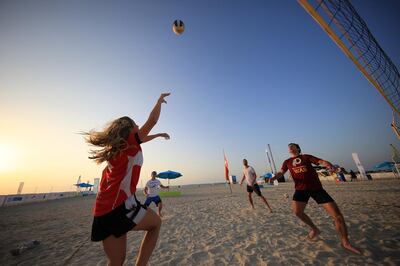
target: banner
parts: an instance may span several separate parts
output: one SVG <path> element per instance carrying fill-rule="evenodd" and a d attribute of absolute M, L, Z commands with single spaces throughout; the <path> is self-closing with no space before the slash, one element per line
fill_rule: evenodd
<path fill-rule="evenodd" d="M 75 192 L 56 192 L 52 193 L 45 193 L 23 194 L 19 194 L 0 196 L 0 207 L 5 206 L 10 206 L 28 203 L 39 202 L 41 202 L 49 200 L 53 200 L 78 196 L 80 195 Z"/>
<path fill-rule="evenodd" d="M 270 168 L 271 173 L 274 173 L 272 166 L 272 165 L 268 149 L 266 151 L 267 158 Z"/>
<path fill-rule="evenodd" d="M 270 145 L 269 143 L 268 146 L 269 155 L 272 161 L 273 169 L 274 167 L 274 172 L 273 172 L 274 174 L 278 172 L 277 171 L 275 163 L 272 152 Z"/>
<path fill-rule="evenodd" d="M 24 183 L 25 182 L 20 182 L 17 192 L 17 194 L 21 194 L 23 189 Z"/>
<path fill-rule="evenodd" d="M 228 161 L 226 157 L 225 152 L 224 153 L 224 162 L 225 174 L 225 178 L 227 182 L 230 182 L 229 173 L 229 166 Z"/>
<path fill-rule="evenodd" d="M 359 157 L 357 153 L 352 153 L 352 156 L 355 163 L 360 173 L 361 178 L 367 180 L 367 175 L 363 166 L 360 161 Z"/>

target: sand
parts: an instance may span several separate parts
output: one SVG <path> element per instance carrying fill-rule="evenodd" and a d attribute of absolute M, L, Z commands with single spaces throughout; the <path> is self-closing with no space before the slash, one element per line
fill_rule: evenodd
<path fill-rule="evenodd" d="M 306 241 L 307 228 L 290 212 L 290 203 L 293 190 L 293 183 L 281 184 L 277 187 L 266 188 L 262 190 L 275 212 L 270 215 L 260 201 L 255 197 L 255 211 L 250 210 L 244 186 L 234 185 L 232 195 L 224 185 L 205 185 L 182 189 L 183 196 L 176 198 L 164 198 L 165 214 L 158 244 L 149 265 L 341 265 L 400 265 L 400 204 L 398 198 L 400 194 L 400 180 L 384 181 L 369 181 L 338 184 L 331 182 L 324 182 L 325 189 L 333 196 L 343 212 L 349 228 L 351 241 L 365 252 L 363 256 L 354 255 L 342 249 L 331 219 L 317 204 L 311 201 L 306 211 L 323 232 L 317 241 Z M 33 204 L 0 208 L 0 265 L 106 265 L 106 259 L 100 243 L 94 243 L 89 240 L 92 218 L 92 207 L 95 197 L 72 198 Z M 128 237 L 127 260 L 125 265 L 133 265 L 143 233 L 129 232 Z M 39 246 L 16 257 L 10 255 L 9 250 L 19 244 L 34 239 L 42 242 Z M 285 198 L 284 193 L 290 194 L 289 198 Z"/>

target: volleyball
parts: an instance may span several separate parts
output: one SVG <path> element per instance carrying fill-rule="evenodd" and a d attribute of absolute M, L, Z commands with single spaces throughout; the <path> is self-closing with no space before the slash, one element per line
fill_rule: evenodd
<path fill-rule="evenodd" d="M 183 21 L 179 20 L 175 20 L 173 23 L 173 27 L 172 28 L 173 32 L 177 35 L 181 35 L 184 32 L 185 28 Z"/>

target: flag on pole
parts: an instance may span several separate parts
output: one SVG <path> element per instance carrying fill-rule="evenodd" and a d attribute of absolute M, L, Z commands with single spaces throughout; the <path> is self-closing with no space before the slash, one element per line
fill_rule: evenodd
<path fill-rule="evenodd" d="M 225 174 L 225 178 L 229 186 L 230 192 L 231 193 L 232 193 L 232 189 L 230 180 L 229 175 L 229 165 L 228 160 L 226 156 L 225 152 L 223 149 L 224 159 L 224 166 Z"/>
<path fill-rule="evenodd" d="M 229 173 L 229 167 L 228 158 L 227 160 L 226 155 L 224 151 L 224 162 L 225 174 L 225 178 L 227 182 L 230 182 Z"/>

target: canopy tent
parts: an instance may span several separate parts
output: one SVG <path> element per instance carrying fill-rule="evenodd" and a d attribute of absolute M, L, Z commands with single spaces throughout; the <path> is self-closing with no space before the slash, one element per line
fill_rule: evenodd
<path fill-rule="evenodd" d="M 374 166 L 374 169 L 381 170 L 393 170 L 394 164 L 395 166 L 394 162 L 390 162 L 386 161 L 386 162 L 379 163 L 378 165 Z"/>

